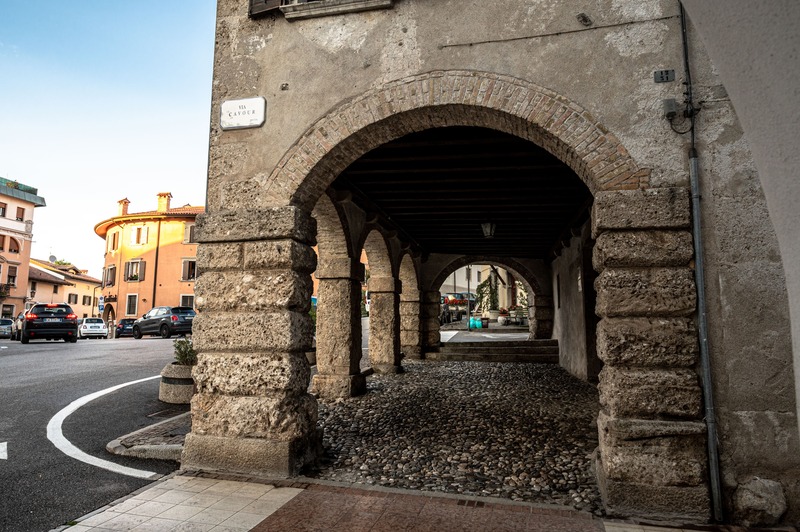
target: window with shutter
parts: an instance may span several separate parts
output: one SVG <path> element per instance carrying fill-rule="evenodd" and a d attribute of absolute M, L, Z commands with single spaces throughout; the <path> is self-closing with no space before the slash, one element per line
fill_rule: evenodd
<path fill-rule="evenodd" d="M 139 245 L 147 243 L 148 231 L 148 226 L 138 226 L 132 228 L 131 233 L 131 245 Z"/>
<path fill-rule="evenodd" d="M 104 286 L 115 286 L 116 270 L 116 266 L 113 265 L 108 267 L 106 271 L 105 280 Z"/>
<path fill-rule="evenodd" d="M 192 243 L 196 243 L 195 236 L 195 224 L 186 223 L 184 227 L 185 231 L 184 232 L 184 240 L 183 242 L 188 244 Z"/>
<path fill-rule="evenodd" d="M 126 301 L 126 316 L 137 316 L 138 300 L 138 294 L 128 294 Z"/>
<path fill-rule="evenodd" d="M 132 282 L 139 282 L 144 280 L 144 275 L 145 265 L 144 261 L 139 260 L 129 261 L 125 263 L 125 267 L 124 274 L 125 281 Z"/>
<path fill-rule="evenodd" d="M 196 260 L 192 259 L 183 260 L 182 271 L 182 275 L 181 280 L 185 281 L 194 280 L 196 277 Z"/>

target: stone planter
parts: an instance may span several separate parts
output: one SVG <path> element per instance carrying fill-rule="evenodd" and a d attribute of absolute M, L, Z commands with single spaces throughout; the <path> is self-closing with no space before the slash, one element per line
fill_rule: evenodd
<path fill-rule="evenodd" d="M 489 310 L 489 318 L 492 320 L 497 320 L 500 314 L 499 309 L 497 310 Z"/>
<path fill-rule="evenodd" d="M 497 319 L 499 325 L 504 326 L 508 324 L 509 317 L 506 315 L 499 315 Z"/>
<path fill-rule="evenodd" d="M 159 388 L 159 400 L 167 403 L 176 404 L 189 404 L 194 393 L 194 382 L 192 376 L 192 370 L 193 366 L 171 363 L 164 367 L 161 373 L 161 380 Z"/>

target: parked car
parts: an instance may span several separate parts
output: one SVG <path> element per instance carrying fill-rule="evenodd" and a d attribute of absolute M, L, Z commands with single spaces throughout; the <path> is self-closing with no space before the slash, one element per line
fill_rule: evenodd
<path fill-rule="evenodd" d="M 77 316 L 68 304 L 35 304 L 25 315 L 22 327 L 20 339 L 23 344 L 27 344 L 32 339 L 62 339 L 67 342 L 76 343 L 78 338 Z"/>
<path fill-rule="evenodd" d="M 125 336 L 133 336 L 133 325 L 136 319 L 132 318 L 123 318 L 116 324 L 115 338 L 119 338 Z"/>
<path fill-rule="evenodd" d="M 194 310 L 190 307 L 179 307 L 162 306 L 155 307 L 133 323 L 133 337 L 138 339 L 145 335 L 159 335 L 163 338 L 168 338 L 175 333 L 180 335 L 191 334 L 193 320 L 196 314 Z"/>
<path fill-rule="evenodd" d="M 89 338 L 108 338 L 108 330 L 107 326 L 102 318 L 94 317 L 89 317 L 78 320 L 78 339 Z"/>
<path fill-rule="evenodd" d="M 0 338 L 5 339 L 13 339 L 14 335 L 14 320 L 6 318 L 0 318 Z"/>

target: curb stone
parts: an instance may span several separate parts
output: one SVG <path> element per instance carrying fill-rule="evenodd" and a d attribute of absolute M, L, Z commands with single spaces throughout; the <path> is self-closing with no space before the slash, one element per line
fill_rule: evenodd
<path fill-rule="evenodd" d="M 127 435 L 111 441 L 106 446 L 106 451 L 117 455 L 149 459 L 170 460 L 180 462 L 183 445 L 179 444 L 139 443 L 128 446 L 123 444 L 123 440 L 147 440 L 147 435 L 174 425 L 191 425 L 190 411 L 152 425 L 145 427 Z M 163 438 L 155 437 L 155 441 Z"/>

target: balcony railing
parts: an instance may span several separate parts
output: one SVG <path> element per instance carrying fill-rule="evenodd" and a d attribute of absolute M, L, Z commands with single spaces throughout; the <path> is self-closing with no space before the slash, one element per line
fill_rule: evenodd
<path fill-rule="evenodd" d="M 279 9 L 282 11 L 287 20 L 310 18 L 378 9 L 387 9 L 392 7 L 394 0 L 250 0 L 250 16 L 253 17 Z"/>
<path fill-rule="evenodd" d="M 10 283 L 6 283 L 4 284 L 0 284 L 0 299 L 6 298 L 10 295 L 11 291 L 17 285 Z"/>

